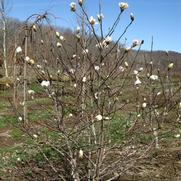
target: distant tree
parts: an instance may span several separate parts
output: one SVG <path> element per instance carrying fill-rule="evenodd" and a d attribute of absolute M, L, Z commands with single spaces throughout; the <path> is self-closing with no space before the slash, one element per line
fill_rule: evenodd
<path fill-rule="evenodd" d="M 3 36 L 3 60 L 5 72 L 5 76 L 8 77 L 8 73 L 7 60 L 7 40 L 6 42 L 7 38 L 7 13 L 9 10 L 9 4 L 8 6 L 9 2 L 6 0 L 0 0 L 0 19 L 2 24 Z"/>

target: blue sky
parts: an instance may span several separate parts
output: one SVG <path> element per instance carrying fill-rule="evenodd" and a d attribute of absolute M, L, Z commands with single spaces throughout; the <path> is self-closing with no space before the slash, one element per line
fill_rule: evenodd
<path fill-rule="evenodd" d="M 151 44 L 151 37 L 154 36 L 154 50 L 169 50 L 181 52 L 181 0 L 125 0 L 129 5 L 129 9 L 126 10 L 121 18 L 121 20 L 117 30 L 113 36 L 114 40 L 124 29 L 124 28 L 129 21 L 129 15 L 132 11 L 136 17 L 134 24 L 130 28 L 124 38 L 127 38 L 128 46 L 132 41 L 134 39 L 143 39 L 145 42 L 142 49 L 150 50 Z M 74 28 L 77 26 L 74 14 L 69 10 L 69 4 L 73 1 L 67 0 L 9 0 L 12 7 L 9 12 L 9 16 L 22 20 L 24 20 L 29 16 L 34 13 L 38 13 L 43 12 L 47 10 L 55 15 L 57 19 L 52 19 L 52 24 L 57 26 Z M 111 24 L 119 12 L 119 8 L 118 6 L 119 0 L 101 0 L 102 4 L 102 10 L 105 17 L 104 20 L 104 26 L 105 32 L 111 25 Z M 92 15 L 95 16 L 98 12 L 98 4 L 99 0 L 84 0 L 86 3 L 86 8 L 90 16 Z"/>

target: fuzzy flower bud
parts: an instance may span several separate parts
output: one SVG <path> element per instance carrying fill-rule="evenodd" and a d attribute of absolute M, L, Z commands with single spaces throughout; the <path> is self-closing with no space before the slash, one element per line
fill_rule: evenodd
<path fill-rule="evenodd" d="M 83 0 L 78 0 L 79 5 L 82 6 L 83 4 Z"/>
<path fill-rule="evenodd" d="M 102 114 L 101 116 L 100 114 L 95 117 L 98 121 L 101 121 L 103 119 Z"/>
<path fill-rule="evenodd" d="M 141 84 L 142 83 L 137 75 L 136 78 L 135 84 L 136 86 Z"/>
<path fill-rule="evenodd" d="M 172 69 L 174 67 L 174 63 L 173 62 L 168 65 L 168 69 Z"/>
<path fill-rule="evenodd" d="M 21 53 L 22 52 L 22 48 L 20 46 L 18 47 L 17 47 L 15 52 L 17 53 Z"/>
<path fill-rule="evenodd" d="M 59 38 L 60 36 L 60 34 L 57 30 L 56 32 L 56 37 Z"/>
<path fill-rule="evenodd" d="M 84 154 L 82 149 L 80 149 L 79 152 L 79 158 L 83 158 L 83 154 Z"/>
<path fill-rule="evenodd" d="M 104 16 L 101 12 L 101 14 L 97 14 L 97 18 L 99 22 L 102 21 L 103 17 L 104 19 Z"/>
<path fill-rule="evenodd" d="M 89 19 L 89 23 L 92 25 L 93 25 L 97 22 L 96 21 L 92 15 Z"/>
<path fill-rule="evenodd" d="M 32 28 L 36 33 L 37 29 L 37 28 L 35 24 L 33 24 Z"/>
<path fill-rule="evenodd" d="M 119 5 L 121 12 L 122 12 L 129 7 L 128 3 L 122 2 L 120 2 Z"/>
<path fill-rule="evenodd" d="M 35 93 L 35 91 L 33 90 L 28 90 L 28 94 L 30 95 L 34 95 Z"/>
<path fill-rule="evenodd" d="M 41 83 L 42 88 L 43 87 L 46 87 L 50 86 L 50 81 L 43 80 Z"/>
<path fill-rule="evenodd" d="M 86 77 L 83 77 L 82 80 L 82 82 L 86 82 L 87 78 L 86 80 Z"/>
<path fill-rule="evenodd" d="M 106 37 L 104 41 L 105 41 L 106 45 L 109 45 L 112 41 L 112 37 L 108 36 L 109 37 Z"/>
<path fill-rule="evenodd" d="M 56 42 L 58 43 L 56 44 L 58 48 L 62 47 L 62 44 L 60 42 Z"/>
<path fill-rule="evenodd" d="M 70 8 L 72 12 L 75 12 L 76 10 L 76 3 L 72 2 L 70 4 Z"/>
<path fill-rule="evenodd" d="M 131 21 L 134 21 L 135 19 L 134 15 L 135 14 L 131 13 L 130 16 Z"/>
<path fill-rule="evenodd" d="M 152 80 L 158 80 L 158 76 L 156 75 L 151 75 L 149 78 Z"/>
<path fill-rule="evenodd" d="M 142 44 L 140 40 L 133 40 L 132 47 L 140 46 Z"/>
<path fill-rule="evenodd" d="M 147 104 L 148 103 L 144 102 L 142 104 L 142 108 L 146 108 Z"/>

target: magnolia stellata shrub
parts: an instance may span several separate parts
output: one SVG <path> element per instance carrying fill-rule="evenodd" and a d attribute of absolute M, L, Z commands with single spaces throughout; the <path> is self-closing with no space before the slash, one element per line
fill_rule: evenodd
<path fill-rule="evenodd" d="M 65 180 L 70 179 L 77 180 L 86 179 L 101 180 L 117 178 L 136 162 L 137 156 L 145 153 L 138 150 L 138 154 L 136 157 L 137 140 L 136 133 L 142 133 L 148 131 L 151 136 L 150 143 L 155 143 L 157 148 L 159 147 L 159 129 L 163 121 L 168 115 L 169 111 L 173 110 L 180 102 L 178 98 L 173 101 L 167 102 L 173 98 L 174 93 L 170 87 L 165 90 L 159 69 L 150 62 L 140 65 L 137 62 L 137 56 L 144 41 L 135 39 L 128 47 L 121 43 L 128 29 L 135 20 L 135 16 L 131 12 L 129 21 L 124 31 L 118 36 L 116 40 L 112 38 L 115 31 L 118 27 L 121 15 L 128 9 L 129 5 L 123 1 L 118 4 L 118 15 L 108 31 L 103 30 L 103 23 L 106 23 L 104 15 L 100 6 L 99 15 L 90 15 L 86 12 L 85 1 L 79 0 L 78 3 L 74 2 L 70 2 L 70 11 L 77 17 L 79 24 L 71 36 L 66 36 L 60 30 L 50 27 L 43 35 L 41 27 L 42 22 L 49 22 L 47 18 L 47 14 L 35 16 L 35 15 L 28 19 L 26 27 L 28 34 L 26 35 L 28 44 L 25 48 L 17 47 L 15 54 L 20 53 L 24 60 L 23 62 L 25 78 L 33 76 L 37 78 L 37 86 L 40 87 L 42 92 L 38 93 L 29 87 L 33 82 L 23 84 L 25 92 L 25 98 L 21 108 L 18 114 L 18 120 L 23 129 L 36 143 L 37 148 L 43 153 L 43 156 L 56 176 Z M 39 127 L 35 127 L 31 121 L 30 112 L 27 113 L 26 121 L 26 125 L 22 124 L 25 120 L 22 111 L 28 109 L 28 102 L 31 98 L 36 102 L 40 95 L 49 100 L 47 106 L 42 104 L 42 112 L 46 112 L 50 116 L 41 118 L 37 122 L 44 122 Z M 61 157 L 62 162 L 57 165 L 56 160 L 52 160 L 44 152 L 45 147 L 50 149 Z M 174 66 L 172 62 L 170 62 L 167 69 L 167 81 L 171 81 L 170 74 Z M 120 136 L 118 142 L 112 139 L 111 133 Z M 149 142 L 148 145 L 138 145 L 144 150 L 149 147 Z M 28 22 L 31 18 L 35 18 L 33 25 Z M 124 148 L 120 155 L 118 147 Z M 159 90 L 157 85 L 162 85 L 163 89 Z M 129 59 L 130 53 L 134 53 L 131 60 Z M 120 119 L 123 115 L 125 119 Z M 141 123 L 141 128 L 137 129 Z"/>

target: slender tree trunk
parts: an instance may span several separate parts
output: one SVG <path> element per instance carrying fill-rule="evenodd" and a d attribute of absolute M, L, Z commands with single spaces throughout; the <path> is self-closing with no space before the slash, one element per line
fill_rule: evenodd
<path fill-rule="evenodd" d="M 7 48 L 6 43 L 6 21 L 4 16 L 3 18 L 3 56 L 4 66 L 5 72 L 5 76 L 8 77 L 8 73 L 7 62 L 7 50 L 6 46 Z"/>
<path fill-rule="evenodd" d="M 23 118 L 25 119 L 23 119 L 25 124 L 29 123 L 28 122 L 27 117 L 27 64 L 25 60 L 24 61 L 24 74 L 23 79 L 24 77 L 23 93 Z M 25 58 L 27 57 L 28 49 L 28 27 L 26 27 L 25 34 Z"/>
<path fill-rule="evenodd" d="M 14 84 L 13 91 L 13 100 L 15 108 L 17 109 L 17 99 L 16 101 L 17 97 L 17 79 L 16 64 L 16 52 L 14 53 L 13 62 L 13 72 L 14 82 L 13 86 Z M 15 49 L 17 47 L 16 42 L 16 37 L 15 40 Z"/>

